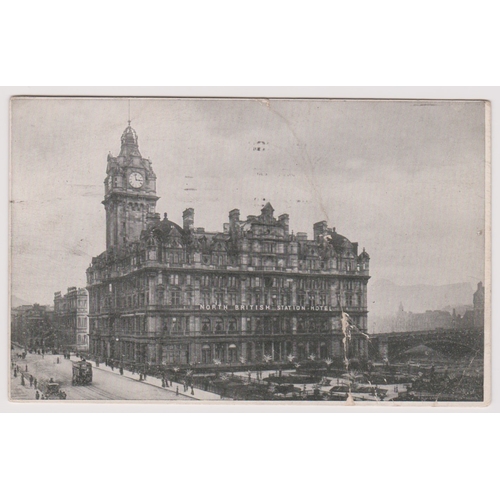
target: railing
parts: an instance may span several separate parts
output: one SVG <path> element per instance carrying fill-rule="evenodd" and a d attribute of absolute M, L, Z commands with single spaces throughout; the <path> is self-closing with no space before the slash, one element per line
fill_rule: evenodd
<path fill-rule="evenodd" d="M 218 270 L 227 270 L 249 272 L 282 272 L 304 274 L 314 274 L 337 275 L 347 276 L 351 275 L 364 276 L 369 276 L 369 270 L 364 270 L 318 269 L 305 268 L 300 266 L 296 267 L 286 266 L 259 266 L 245 265 L 245 270 L 242 265 L 233 265 L 227 264 L 225 265 L 197 263 L 192 262 L 188 263 L 168 263 L 155 260 L 147 260 L 135 265 L 124 266 L 120 271 L 113 270 L 102 276 L 94 278 L 88 285 L 101 284 L 107 280 L 128 274 L 145 268 L 152 267 L 166 269 Z"/>
<path fill-rule="evenodd" d="M 96 331 L 90 333 L 90 337 L 104 337 L 112 339 L 116 341 L 127 341 L 127 339 L 135 339 L 139 338 L 146 339 L 167 339 L 172 340 L 186 338 L 191 338 L 203 341 L 223 339 L 227 339 L 251 341 L 273 340 L 278 341 L 297 341 L 314 336 L 320 337 L 325 340 L 333 335 L 341 335 L 341 330 L 299 331 L 276 332 L 259 330 L 250 330 L 244 331 L 240 330 L 230 331 L 190 331 L 172 332 L 156 331 L 152 332 L 138 331 L 115 330 L 111 331 Z"/>

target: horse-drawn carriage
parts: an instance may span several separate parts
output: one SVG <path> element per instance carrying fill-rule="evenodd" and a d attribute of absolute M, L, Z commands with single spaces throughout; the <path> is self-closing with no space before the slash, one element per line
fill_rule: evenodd
<path fill-rule="evenodd" d="M 52 380 L 45 385 L 45 390 L 42 394 L 42 399 L 53 400 L 60 399 L 64 400 L 67 396 L 65 392 L 60 390 L 60 385 L 52 381 Z"/>

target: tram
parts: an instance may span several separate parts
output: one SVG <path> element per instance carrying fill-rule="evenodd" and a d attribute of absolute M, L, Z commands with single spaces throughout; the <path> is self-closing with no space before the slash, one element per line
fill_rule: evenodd
<path fill-rule="evenodd" d="M 80 361 L 73 361 L 72 376 L 72 385 L 87 385 L 91 384 L 92 380 L 92 365 L 88 362 L 84 360 Z"/>

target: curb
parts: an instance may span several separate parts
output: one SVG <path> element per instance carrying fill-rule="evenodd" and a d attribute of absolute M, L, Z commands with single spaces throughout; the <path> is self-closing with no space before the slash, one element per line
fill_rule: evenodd
<path fill-rule="evenodd" d="M 117 373 L 104 369 L 100 367 L 96 367 L 94 363 L 92 363 L 93 367 L 94 368 L 104 372 L 116 375 L 120 377 L 124 377 L 134 381 L 149 385 L 160 389 L 167 390 L 176 394 L 176 390 L 156 385 L 143 380 L 141 381 L 134 378 L 128 375 Z M 185 392 L 179 391 L 179 395 L 182 395 L 191 399 L 198 401 L 205 401 Z"/>

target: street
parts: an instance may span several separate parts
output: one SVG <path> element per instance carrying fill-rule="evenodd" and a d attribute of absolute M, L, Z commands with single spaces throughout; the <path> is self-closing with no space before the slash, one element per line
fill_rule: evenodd
<path fill-rule="evenodd" d="M 153 401 L 170 400 L 185 401 L 194 399 L 184 395 L 181 390 L 178 395 L 173 391 L 121 376 L 118 372 L 112 373 L 106 370 L 93 367 L 93 380 L 91 385 L 85 386 L 72 386 L 72 361 L 64 359 L 63 355 L 45 354 L 44 358 L 40 355 L 28 353 L 24 361 L 15 355 L 23 351 L 17 349 L 12 352 L 12 361 L 19 366 L 20 370 L 24 373 L 27 365 L 29 371 L 25 377 L 25 387 L 21 383 L 21 374 L 14 378 L 11 368 L 11 400 L 35 400 L 35 387 L 30 387 L 29 375 L 33 375 L 39 383 L 46 382 L 51 378 L 60 385 L 60 389 L 67 394 L 67 400 L 148 400 Z"/>

